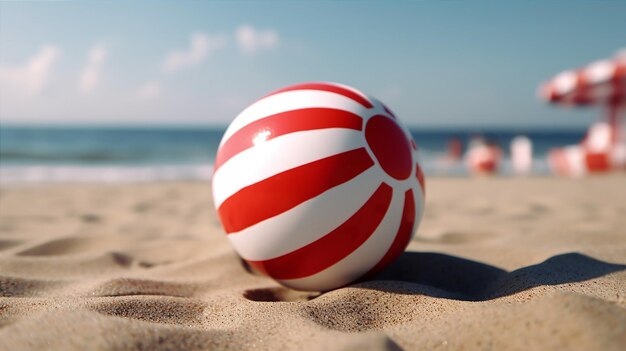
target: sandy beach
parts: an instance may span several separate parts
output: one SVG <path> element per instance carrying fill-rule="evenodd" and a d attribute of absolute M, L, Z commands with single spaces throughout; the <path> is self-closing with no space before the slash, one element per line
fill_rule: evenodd
<path fill-rule="evenodd" d="M 3 186 L 0 190 L 0 350 L 199 350 L 203 349 L 306 350 L 450 349 L 523 350 L 532 349 L 623 350 L 626 340 L 626 176 L 611 176 L 580 180 L 549 178 L 507 179 L 428 178 L 425 217 L 406 253 L 393 265 L 371 280 L 322 294 L 288 290 L 269 279 L 246 270 L 230 246 L 213 210 L 209 183 L 86 184 Z"/>

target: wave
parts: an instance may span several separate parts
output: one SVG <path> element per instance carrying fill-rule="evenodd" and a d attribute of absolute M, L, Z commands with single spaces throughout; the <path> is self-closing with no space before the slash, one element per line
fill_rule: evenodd
<path fill-rule="evenodd" d="M 5 165 L 0 166 L 0 183 L 4 184 L 25 183 L 53 183 L 76 182 L 116 183 L 135 182 L 172 181 L 209 181 L 213 173 L 213 165 L 208 163 L 177 165 L 145 165 L 141 166 L 119 165 L 13 165 L 9 166 Z M 421 157 L 420 163 L 427 176 L 467 176 L 468 172 L 463 162 L 450 162 L 437 157 Z M 537 175 L 549 175 L 550 172 L 546 158 L 534 158 L 532 174 Z M 510 159 L 505 157 L 499 175 L 506 176 L 514 175 Z"/>
<path fill-rule="evenodd" d="M 19 161 L 24 160 L 30 162 L 53 162 L 57 161 L 97 163 L 102 162 L 130 162 L 145 159 L 145 155 L 138 153 L 134 154 L 126 152 L 122 153 L 113 153 L 109 151 L 74 151 L 58 152 L 34 151 L 12 150 L 0 150 L 0 160 L 4 162 Z"/>
<path fill-rule="evenodd" d="M 161 165 L 157 166 L 4 166 L 0 167 L 0 183 L 5 184 L 28 183 L 41 183 L 90 182 L 107 183 L 135 182 L 170 181 L 210 181 L 213 171 L 213 165 Z"/>

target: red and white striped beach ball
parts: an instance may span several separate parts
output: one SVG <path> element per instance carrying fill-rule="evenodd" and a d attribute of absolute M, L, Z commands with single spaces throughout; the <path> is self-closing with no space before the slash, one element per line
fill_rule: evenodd
<path fill-rule="evenodd" d="M 424 206 L 424 178 L 417 160 L 417 148 L 409 132 L 381 102 L 347 86 L 331 83 L 305 83 L 284 88 L 267 95 L 241 112 L 228 128 L 220 144 L 216 159 L 213 180 L 214 202 L 224 229 L 238 254 L 255 269 L 294 289 L 323 291 L 343 286 L 365 275 L 379 270 L 393 261 L 404 251 L 421 219 Z"/>

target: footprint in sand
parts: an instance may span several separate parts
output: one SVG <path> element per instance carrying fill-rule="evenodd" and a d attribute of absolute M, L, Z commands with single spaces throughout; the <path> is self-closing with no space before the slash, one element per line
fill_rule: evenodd
<path fill-rule="evenodd" d="M 197 289 L 197 285 L 180 283 L 130 278 L 116 278 L 98 284 L 94 287 L 89 289 L 86 295 L 91 296 L 107 297 L 118 296 L 147 295 L 167 296 L 176 297 L 191 297 Z"/>
<path fill-rule="evenodd" d="M 13 247 L 17 246 L 23 243 L 22 241 L 16 240 L 0 240 L 0 251 L 9 249 Z"/>
<path fill-rule="evenodd" d="M 306 292 L 293 290 L 283 287 L 275 287 L 273 288 L 269 288 L 251 289 L 247 290 L 243 293 L 243 297 L 248 300 L 258 302 L 300 302 L 309 301 L 321 295 L 320 293 L 314 292 Z"/>
<path fill-rule="evenodd" d="M 17 254 L 20 256 L 48 256 L 74 254 L 83 254 L 87 252 L 104 252 L 112 250 L 118 247 L 122 247 L 126 244 L 126 240 L 122 240 L 122 238 L 112 237 L 71 237 L 67 238 L 55 239 L 33 246 Z"/>

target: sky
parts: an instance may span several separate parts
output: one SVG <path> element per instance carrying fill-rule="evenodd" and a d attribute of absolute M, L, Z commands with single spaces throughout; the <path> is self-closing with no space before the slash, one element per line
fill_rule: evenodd
<path fill-rule="evenodd" d="M 385 102 L 407 125 L 416 128 L 477 128 L 500 127 L 531 128 L 581 128 L 602 113 L 599 109 L 576 110 L 547 106 L 536 98 L 538 86 L 561 71 L 611 56 L 626 45 L 626 1 L 212 1 L 0 2 L 0 123 L 46 125 L 226 126 L 246 107 L 271 91 L 292 84 L 311 81 L 330 81 L 350 85 Z"/>

